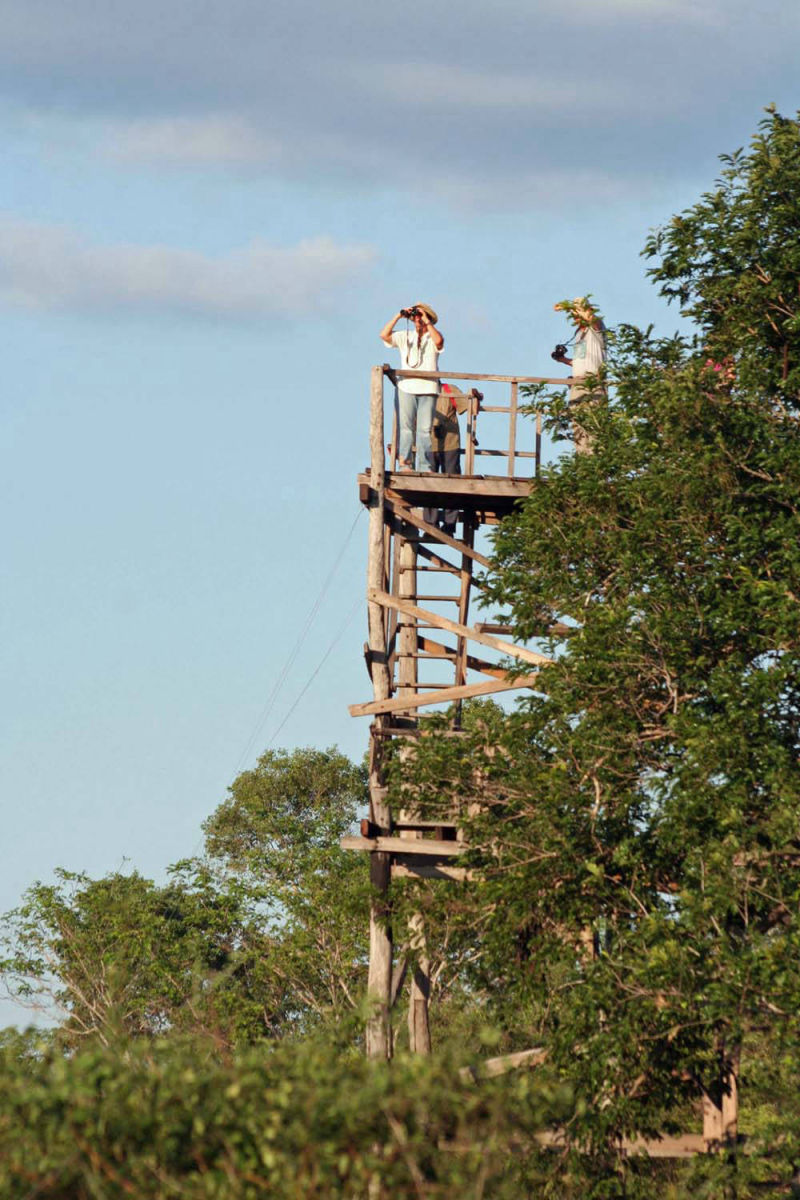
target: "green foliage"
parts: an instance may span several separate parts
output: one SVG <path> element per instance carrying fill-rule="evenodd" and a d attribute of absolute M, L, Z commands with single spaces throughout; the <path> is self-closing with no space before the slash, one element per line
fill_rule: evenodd
<path fill-rule="evenodd" d="M 266 753 L 205 824 L 208 860 L 179 863 L 163 888 L 135 875 L 94 880 L 61 872 L 55 885 L 34 887 L 9 922 L 4 975 L 32 1000 L 52 992 L 67 1015 L 44 1044 L 8 1033 L 0 1046 L 0 1194 L 57 1197 L 397 1196 L 709 1198 L 786 1193 L 800 1163 L 800 654 L 800 124 L 770 110 L 749 150 L 727 157 L 716 188 L 647 242 L 651 276 L 697 325 L 696 338 L 662 338 L 627 325 L 613 331 L 606 388 L 584 399 L 580 417 L 593 439 L 593 453 L 561 458 L 497 532 L 485 595 L 517 632 L 554 656 L 512 714 L 489 702 L 463 705 L 460 737 L 452 737 L 448 714 L 427 718 L 421 736 L 389 765 L 392 802 L 443 818 L 461 804 L 475 876 L 463 885 L 392 884 L 396 943 L 413 968 L 414 953 L 399 934 L 411 912 L 424 911 L 442 1060 L 365 1064 L 355 1028 L 363 1018 L 369 885 L 365 859 L 337 849 L 366 802 L 365 772 L 332 749 Z M 718 1101 L 729 1069 L 738 1069 L 747 1152 L 667 1165 L 620 1158 L 620 1139 L 698 1130 L 701 1095 Z M 474 1085 L 461 1079 L 456 1066 L 484 1054 L 541 1045 L 546 1066 Z M 569 401 L 539 394 L 555 437 L 571 436 Z M 533 1138 L 552 1120 L 565 1128 L 565 1146 L 544 1153 Z"/>
<path fill-rule="evenodd" d="M 291 1003 L 284 981 L 269 968 L 277 948 L 259 917 L 258 895 L 235 879 L 219 881 L 200 863 L 174 871 L 172 881 L 162 888 L 136 874 L 113 874 L 95 881 L 82 874 L 57 871 L 58 883 L 31 887 L 22 905 L 6 918 L 6 957 L 1 964 L 6 981 L 15 993 L 35 1006 L 63 1016 L 58 1039 L 70 1045 L 91 1036 L 107 1043 L 120 1033 L 152 1036 L 170 1029 L 205 1030 L 225 1042 L 237 1043 L 276 1032 L 287 1018 Z"/>
<path fill-rule="evenodd" d="M 21 1056 L 18 1046 L 0 1050 L 0 1195 L 35 1196 L 48 1200 L 109 1200 L 131 1196 L 146 1200 L 243 1200 L 258 1196 L 303 1200 L 461 1196 L 516 1200 L 546 1176 L 547 1166 L 531 1135 L 572 1114 L 569 1089 L 541 1086 L 530 1073 L 480 1086 L 459 1077 L 446 1062 L 396 1060 L 390 1068 L 309 1040 L 218 1061 L 205 1046 L 176 1039 L 89 1047 L 66 1059 L 47 1050 Z M 517 1154 L 509 1159 L 509 1145 L 517 1140 Z"/>
<path fill-rule="evenodd" d="M 661 260 L 648 274 L 660 285 L 662 294 L 677 299 L 701 331 L 713 358 L 721 362 L 728 354 L 736 357 L 737 373 L 745 386 L 796 411 L 800 380 L 800 364 L 796 352 L 800 315 L 800 240 L 796 231 L 800 228 L 800 126 L 797 120 L 783 117 L 771 107 L 749 149 L 721 157 L 725 168 L 715 186 L 699 203 L 650 237 L 644 251 L 649 257 Z"/>
<path fill-rule="evenodd" d="M 731 158 L 720 188 L 652 240 L 648 249 L 665 257 L 652 273 L 702 327 L 698 342 L 618 328 L 609 365 L 609 396 L 596 395 L 585 418 L 593 437 L 593 454 L 565 457 L 548 472 L 519 511 L 499 528 L 487 594 L 523 640 L 533 638 L 557 657 L 511 717 L 480 709 L 465 739 L 420 738 L 409 784 L 433 808 L 459 796 L 480 800 L 482 809 L 469 823 L 470 859 L 481 872 L 472 920 L 482 948 L 474 963 L 474 984 L 510 1037 L 547 1047 L 551 1060 L 587 1102 L 570 1133 L 601 1156 L 620 1135 L 697 1128 L 696 1103 L 703 1090 L 718 1100 L 725 1071 L 739 1056 L 752 1133 L 770 1127 L 772 1142 L 755 1135 L 739 1186 L 766 1164 L 788 1180 L 796 1153 L 800 1106 L 794 1096 L 777 1118 L 768 1084 L 769 1062 L 778 1095 L 800 1071 L 795 1023 L 800 1001 L 800 334 L 798 299 L 800 125 L 772 113 L 748 154 Z M 558 397 L 550 402 L 550 428 L 569 436 L 569 406 Z M 709 1195 L 723 1194 L 725 1164 L 716 1164 L 703 1187 Z M 556 621 L 574 630 L 563 640 L 544 636 Z M 616 1187 L 607 1173 L 590 1194 Z M 581 931 L 602 949 L 591 956 Z"/>
<path fill-rule="evenodd" d="M 292 751 L 266 751 L 254 769 L 242 772 L 232 784 L 229 797 L 204 824 L 207 852 L 234 870 L 253 872 L 277 889 L 282 904 L 311 872 L 326 871 L 330 850 L 353 825 L 367 801 L 365 769 L 354 764 L 333 748 L 323 751 L 305 748 Z"/>
<path fill-rule="evenodd" d="M 301 1031 L 321 1022 L 355 1022 L 360 1010 L 365 972 L 368 875 L 365 862 L 338 849 L 338 838 L 350 829 L 365 795 L 364 771 L 336 751 L 299 750 L 264 754 L 255 769 L 238 776 L 227 799 L 206 823 L 211 862 L 189 860 L 173 867 L 169 884 L 160 887 L 136 874 L 113 874 L 99 880 L 59 870 L 56 884 L 33 886 L 18 909 L 6 918 L 5 951 L 0 967 L 12 992 L 38 1007 L 54 1004 L 63 1017 L 58 1036 L 70 1043 L 92 1035 L 108 1041 L 118 1032 L 151 1036 L 171 1030 L 207 1033 L 229 1047 Z"/>
<path fill-rule="evenodd" d="M 280 952 L 273 957 L 273 967 L 295 995 L 300 1024 L 320 1019 L 339 1020 L 356 1012 L 365 982 L 369 882 L 367 861 L 339 849 L 339 838 L 351 831 L 367 803 L 366 772 L 333 748 L 323 751 L 303 747 L 292 752 L 267 751 L 253 770 L 244 772 L 233 782 L 229 797 L 204 824 L 207 853 L 228 872 L 256 886 L 266 902 L 266 918 Z"/>

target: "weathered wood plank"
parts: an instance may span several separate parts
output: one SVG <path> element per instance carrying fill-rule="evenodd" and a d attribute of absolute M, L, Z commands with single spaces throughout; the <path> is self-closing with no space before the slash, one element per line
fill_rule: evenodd
<path fill-rule="evenodd" d="M 437 527 L 426 522 L 418 511 L 408 506 L 396 492 L 387 489 L 387 494 L 385 500 L 386 509 L 394 515 L 423 531 L 436 540 L 462 553 L 466 552 L 463 544 Z M 469 549 L 469 556 L 487 568 L 492 568 L 490 560 L 473 549 Z"/>
<path fill-rule="evenodd" d="M 532 383 L 542 383 L 569 386 L 572 382 L 572 376 L 563 376 L 559 378 L 549 377 L 534 377 L 488 374 L 463 373 L 447 371 L 428 372 L 406 369 L 390 369 L 392 378 L 416 378 L 436 380 L 471 380 L 492 382 L 519 383 L 525 384 Z M 383 368 L 388 375 L 389 371 Z"/>
<path fill-rule="evenodd" d="M 477 497 L 489 501 L 499 499 L 523 500 L 529 493 L 534 480 L 525 478 L 496 475 L 477 476 L 400 472 L 387 476 L 386 485 L 394 493 L 443 493 L 455 497 Z M 475 454 L 497 455 L 506 456 L 506 451 L 479 450 Z"/>
<path fill-rule="evenodd" d="M 459 575 L 460 569 L 441 557 L 424 544 L 418 543 L 417 548 L 418 554 L 423 557 L 432 564 L 435 569 L 452 574 Z"/>
<path fill-rule="evenodd" d="M 508 656 L 539 666 L 552 664 L 553 659 L 513 643 L 503 641 L 489 634 L 483 633 L 474 627 L 464 625 L 414 605 L 409 602 L 390 596 L 388 593 L 370 590 L 368 594 L 369 599 L 387 607 L 395 606 L 412 616 L 433 626 L 486 645 Z"/>
<path fill-rule="evenodd" d="M 418 644 L 423 652 L 431 657 L 438 657 L 450 660 L 455 660 L 458 652 L 442 645 L 432 639 L 418 636 Z M 493 676 L 499 679 L 506 679 L 511 678 L 508 672 L 495 665 L 466 654 L 465 664 L 469 669 Z"/>
<path fill-rule="evenodd" d="M 675 1136 L 665 1136 L 659 1139 L 649 1139 L 641 1137 L 625 1138 L 622 1142 L 622 1153 L 627 1157 L 643 1157 L 667 1159 L 677 1159 L 690 1158 L 707 1150 L 703 1136 L 698 1134 L 686 1134 Z"/>
<path fill-rule="evenodd" d="M 411 1053 L 429 1055 L 431 1051 L 431 1036 L 428 1010 L 431 990 L 430 965 L 423 914 L 418 911 L 409 916 L 409 949 L 413 956 L 413 963 L 409 991 L 408 1017 L 409 1049 Z"/>
<path fill-rule="evenodd" d="M 384 854 L 372 855 L 370 863 L 372 890 L 370 905 L 368 992 L 370 1008 L 366 1026 L 366 1046 L 369 1057 L 389 1059 L 392 1053 L 390 1010 L 393 945 L 388 891 L 391 879 L 389 857 Z M 385 587 L 386 572 L 384 494 L 383 368 L 374 368 L 371 379 L 370 414 L 371 487 L 369 520 L 367 577 L 368 589 Z M 368 642 L 374 697 L 379 702 L 389 696 L 391 685 L 386 655 L 386 607 L 369 600 L 368 605 Z M 379 827 L 388 831 L 391 827 L 391 813 L 388 805 L 380 739 L 372 738 L 370 746 L 369 789 L 370 795 L 370 818 Z"/>
<path fill-rule="evenodd" d="M 366 838 L 355 835 L 347 835 L 340 839 L 340 847 L 345 850 L 369 852 L 378 852 L 395 855 L 408 856 L 456 857 L 464 853 L 467 848 L 465 843 L 456 841 L 428 839 L 424 838 L 410 839 L 397 836 L 381 836 Z"/>
<path fill-rule="evenodd" d="M 419 818 L 413 811 L 404 809 L 399 813 L 395 823 L 395 829 L 405 828 L 417 830 L 430 830 L 446 828 L 456 830 L 460 824 L 461 818 L 459 814 L 454 811 L 445 816 L 434 818 Z M 362 828 L 362 836 L 372 836 L 372 833 L 365 832 Z"/>
<path fill-rule="evenodd" d="M 623 1138 L 620 1147 L 622 1154 L 627 1157 L 645 1157 L 661 1159 L 686 1159 L 705 1152 L 707 1148 L 701 1134 L 685 1134 L 674 1136 L 667 1136 L 657 1139 L 650 1139 L 642 1137 Z M 540 1132 L 534 1135 L 536 1142 L 540 1145 L 558 1150 L 563 1148 L 565 1144 L 564 1134 L 558 1130 Z"/>
<path fill-rule="evenodd" d="M 547 1059 L 547 1049 L 540 1047 L 516 1052 L 487 1059 L 476 1065 L 461 1068 L 459 1072 L 460 1077 L 466 1081 L 489 1077 L 496 1077 L 507 1073 L 522 1066 L 537 1065 Z"/>
<path fill-rule="evenodd" d="M 415 865 L 399 863 L 393 863 L 391 867 L 392 878 L 413 878 L 429 880 L 442 879 L 462 882 L 473 880 L 474 872 L 467 868 L 455 867 L 443 864 L 423 864 Z"/>
<path fill-rule="evenodd" d="M 532 686 L 532 676 L 526 676 L 515 681 L 493 680 L 460 686 L 446 687 L 426 693 L 418 693 L 412 696 L 397 697 L 393 699 L 350 705 L 348 711 L 352 717 L 408 711 L 434 704 L 450 703 L 459 700 L 511 690 L 519 690 Z"/>

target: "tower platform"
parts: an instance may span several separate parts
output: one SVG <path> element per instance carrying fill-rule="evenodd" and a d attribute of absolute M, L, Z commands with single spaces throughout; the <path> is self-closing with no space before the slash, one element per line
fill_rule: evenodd
<path fill-rule="evenodd" d="M 530 493 L 532 482 L 531 477 L 516 477 L 483 475 L 435 474 L 412 471 L 387 471 L 384 476 L 384 487 L 387 500 L 398 499 L 408 507 L 458 509 L 470 512 L 480 524 L 495 524 L 511 513 L 516 505 Z M 370 505 L 371 468 L 357 476 L 360 501 L 366 505 Z"/>

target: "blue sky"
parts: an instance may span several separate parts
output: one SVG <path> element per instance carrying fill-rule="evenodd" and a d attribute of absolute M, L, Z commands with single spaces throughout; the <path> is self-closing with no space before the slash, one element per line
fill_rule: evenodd
<path fill-rule="evenodd" d="M 169 863 L 200 848 L 200 823 L 222 799 L 234 775 L 268 745 L 325 652 L 334 648 L 274 745 L 338 745 L 355 757 L 365 750 L 368 723 L 347 716 L 347 704 L 370 697 L 360 649 L 365 636 L 363 596 L 366 521 L 359 521 L 354 476 L 366 463 L 369 367 L 387 356 L 377 330 L 402 305 L 425 299 L 439 311 L 450 370 L 548 373 L 550 348 L 565 332 L 553 300 L 590 291 L 609 318 L 673 330 L 679 322 L 646 282 L 640 251 L 648 230 L 692 203 L 718 172 L 717 156 L 748 141 L 766 104 L 796 112 L 800 11 L 794 0 L 767 0 L 757 9 L 738 0 L 466 1 L 384 10 L 359 0 L 339 4 L 129 0 L 6 0 L 0 40 L 0 296 L 5 346 L 0 418 L 4 499 L 0 787 L 6 852 L 0 910 L 59 865 L 96 874 L 126 866 L 158 876 Z M 264 707 L 332 567 L 337 566 L 318 614 L 269 712 Z"/>

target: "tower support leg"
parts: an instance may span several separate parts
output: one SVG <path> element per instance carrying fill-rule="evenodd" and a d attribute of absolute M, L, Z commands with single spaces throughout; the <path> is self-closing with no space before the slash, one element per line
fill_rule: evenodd
<path fill-rule="evenodd" d="M 414 964 L 410 987 L 408 1019 L 409 1037 L 409 1046 L 412 1053 L 431 1054 L 431 1037 L 429 1019 L 430 979 L 430 964 L 427 951 L 422 913 L 416 912 L 411 917 L 409 923 L 410 934 L 409 945 L 414 957 Z"/>
<path fill-rule="evenodd" d="M 391 987 L 393 951 L 390 904 L 391 869 L 388 854 L 371 854 L 370 867 L 372 890 L 370 914 L 370 955 L 368 979 L 368 995 L 371 1007 L 366 1027 L 366 1050 L 370 1057 L 389 1059 L 392 1052 L 391 1019 Z M 374 494 L 369 516 L 367 590 L 386 586 L 387 569 L 384 516 L 385 500 L 383 397 L 383 370 L 377 367 L 372 370 L 370 414 L 371 478 Z M 377 604 L 371 601 L 368 605 L 369 661 L 375 699 L 387 699 L 391 691 L 387 659 L 387 633 L 384 613 Z M 392 822 L 385 784 L 381 739 L 373 736 L 371 740 L 369 781 L 370 819 L 383 834 L 391 833 Z M 380 726 L 384 718 L 378 717 L 376 724 Z"/>
<path fill-rule="evenodd" d="M 372 1058 L 390 1059 L 392 1055 L 391 1006 L 393 945 L 389 897 L 390 861 L 387 854 L 375 853 L 370 856 L 370 874 L 373 891 L 370 912 L 370 934 L 368 988 L 370 1008 L 366 1029 L 366 1054 Z"/>

